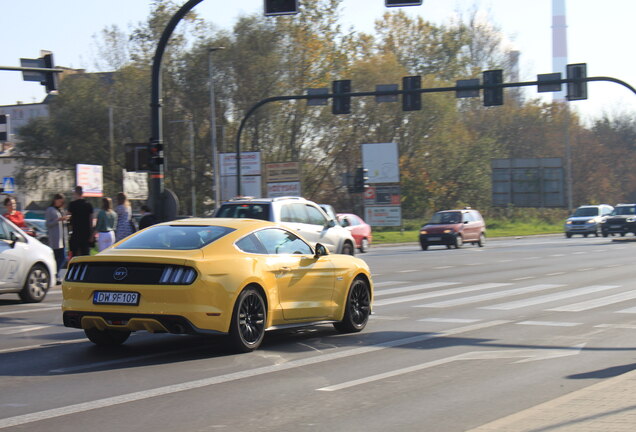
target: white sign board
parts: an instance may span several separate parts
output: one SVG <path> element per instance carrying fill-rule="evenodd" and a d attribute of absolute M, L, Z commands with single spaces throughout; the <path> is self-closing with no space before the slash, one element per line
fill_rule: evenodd
<path fill-rule="evenodd" d="M 370 206 L 365 208 L 365 221 L 372 226 L 401 226 L 401 206 Z"/>
<path fill-rule="evenodd" d="M 260 175 L 261 173 L 261 161 L 260 152 L 241 152 L 241 176 Z M 219 153 L 220 175 L 223 176 L 234 176 L 237 174 L 236 159 L 236 153 Z"/>
<path fill-rule="evenodd" d="M 363 167 L 368 170 L 367 175 L 368 179 L 366 184 L 391 183 L 400 183 L 400 178 L 398 152 L 398 147 L 396 143 L 374 143 L 370 144 L 362 144 L 362 157 Z"/>
<path fill-rule="evenodd" d="M 261 176 L 241 176 L 241 182 L 242 196 L 262 197 L 261 186 Z M 237 196 L 236 181 L 236 176 L 221 176 L 221 200 L 224 201 L 231 199 Z"/>
<path fill-rule="evenodd" d="M 82 186 L 84 197 L 103 197 L 103 167 L 99 165 L 76 164 L 76 185 Z"/>
<path fill-rule="evenodd" d="M 149 195 L 148 182 L 148 172 L 135 172 L 133 171 L 129 172 L 124 169 L 123 172 L 123 192 L 127 195 L 128 199 L 141 200 L 147 200 Z"/>
<path fill-rule="evenodd" d="M 278 182 L 276 183 L 267 183 L 267 197 L 272 197 L 295 196 L 301 196 L 301 182 Z"/>

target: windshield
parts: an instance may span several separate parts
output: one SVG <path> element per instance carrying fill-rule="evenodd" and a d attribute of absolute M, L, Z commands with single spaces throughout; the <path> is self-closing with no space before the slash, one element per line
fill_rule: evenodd
<path fill-rule="evenodd" d="M 249 204 L 246 203 L 242 204 L 223 204 L 214 217 L 225 218 L 248 218 L 264 220 L 269 220 L 270 208 L 270 204 Z"/>
<path fill-rule="evenodd" d="M 233 231 L 233 228 L 217 226 L 177 225 L 160 225 L 151 227 L 134 236 L 129 237 L 116 247 L 118 249 L 153 249 L 176 250 L 187 250 L 198 249 L 209 244 Z"/>
<path fill-rule="evenodd" d="M 456 224 L 461 223 L 462 218 L 460 212 L 439 212 L 434 214 L 429 224 Z"/>
<path fill-rule="evenodd" d="M 599 212 L 599 209 L 595 207 L 581 207 L 576 210 L 572 216 L 575 217 L 583 217 L 598 216 Z"/>
<path fill-rule="evenodd" d="M 616 207 L 612 213 L 612 215 L 635 215 L 636 213 L 636 206 L 622 206 L 620 207 Z"/>

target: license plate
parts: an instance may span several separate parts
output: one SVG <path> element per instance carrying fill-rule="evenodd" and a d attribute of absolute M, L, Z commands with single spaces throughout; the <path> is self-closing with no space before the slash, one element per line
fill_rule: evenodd
<path fill-rule="evenodd" d="M 139 304 L 139 293 L 135 292 L 120 292 L 100 291 L 96 291 L 93 295 L 93 304 L 116 305 L 135 305 L 135 306 Z"/>
<path fill-rule="evenodd" d="M 610 228 L 615 229 L 621 228 L 621 226 L 619 225 L 611 225 Z"/>
<path fill-rule="evenodd" d="M 440 241 L 441 239 L 441 237 L 428 237 L 428 240 L 431 241 Z"/>

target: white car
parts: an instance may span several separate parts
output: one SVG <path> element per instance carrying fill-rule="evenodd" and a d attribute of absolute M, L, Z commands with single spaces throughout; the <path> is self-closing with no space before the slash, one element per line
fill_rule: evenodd
<path fill-rule="evenodd" d="M 39 302 L 43 300 L 53 283 L 56 270 L 56 263 L 52 249 L 33 237 L 26 234 L 19 228 L 4 217 L 0 216 L 0 294 L 7 293 L 17 293 L 24 302 Z"/>
<path fill-rule="evenodd" d="M 319 242 L 327 247 L 331 253 L 354 255 L 355 251 L 354 240 L 350 232 L 341 226 L 335 219 L 331 218 L 315 203 L 300 197 L 278 197 L 276 198 L 241 198 L 223 203 L 216 213 L 214 217 L 229 218 L 244 218 L 259 219 L 279 223 L 297 232 L 314 246 Z"/>

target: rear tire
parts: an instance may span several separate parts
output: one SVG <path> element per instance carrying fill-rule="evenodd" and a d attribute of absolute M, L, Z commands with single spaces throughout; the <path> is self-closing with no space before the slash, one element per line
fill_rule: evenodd
<path fill-rule="evenodd" d="M 486 239 L 484 234 L 482 233 L 481 233 L 478 241 L 477 244 L 479 247 L 483 247 L 485 245 Z"/>
<path fill-rule="evenodd" d="M 41 264 L 35 264 L 29 271 L 23 289 L 18 294 L 22 301 L 29 303 L 34 303 L 41 302 L 45 297 L 50 285 L 51 277 L 45 266 Z"/>
<path fill-rule="evenodd" d="M 232 348 L 237 352 L 242 353 L 251 352 L 259 347 L 264 337 L 267 312 L 265 302 L 261 294 L 257 289 L 248 287 L 243 290 L 239 295 L 235 304 L 230 326 L 229 337 Z"/>
<path fill-rule="evenodd" d="M 99 346 L 110 347 L 118 346 L 122 344 L 127 340 L 131 333 L 130 331 L 124 331 L 105 329 L 107 330 L 99 330 L 96 328 L 91 328 L 89 329 L 85 329 L 84 331 L 88 339 L 95 344 Z"/>
<path fill-rule="evenodd" d="M 349 242 L 345 242 L 343 245 L 341 253 L 342 254 L 354 256 L 354 254 L 355 254 L 353 245 Z"/>
<path fill-rule="evenodd" d="M 345 313 L 342 321 L 333 324 L 335 329 L 342 333 L 352 333 L 359 332 L 366 326 L 371 310 L 371 298 L 369 286 L 362 278 L 356 278 L 353 282 L 349 290 L 345 307 Z"/>
<path fill-rule="evenodd" d="M 369 247 L 369 243 L 367 238 L 363 238 L 361 241 L 361 244 L 359 249 L 360 253 L 366 253 Z"/>

